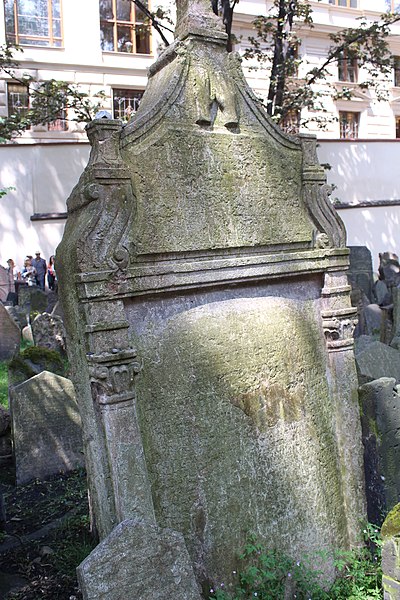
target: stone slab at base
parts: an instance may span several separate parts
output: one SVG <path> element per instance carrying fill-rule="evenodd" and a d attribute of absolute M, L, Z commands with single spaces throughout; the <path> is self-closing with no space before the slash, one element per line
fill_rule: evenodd
<path fill-rule="evenodd" d="M 183 536 L 177 532 L 169 529 L 162 529 L 139 520 L 125 520 L 115 527 L 108 537 L 103 540 L 81 564 L 77 569 L 78 580 L 84 600 L 165 600 L 169 599 L 200 600 L 201 596 L 196 582 Z"/>

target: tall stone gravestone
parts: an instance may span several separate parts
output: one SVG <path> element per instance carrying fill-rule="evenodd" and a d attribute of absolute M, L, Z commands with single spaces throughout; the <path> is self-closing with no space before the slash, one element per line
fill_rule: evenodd
<path fill-rule="evenodd" d="M 6 302 L 9 292 L 15 292 L 15 287 L 13 279 L 13 274 L 6 268 L 0 265 L 0 302 Z"/>
<path fill-rule="evenodd" d="M 110 561 L 118 545 L 117 524 L 124 522 L 124 531 L 140 522 L 154 542 L 154 530 L 171 530 L 183 536 L 197 583 L 206 597 L 211 584 L 231 581 L 238 553 L 251 530 L 264 542 L 295 555 L 354 544 L 365 508 L 361 442 L 352 336 L 355 320 L 346 275 L 349 262 L 343 225 L 329 201 L 324 171 L 317 162 L 314 137 L 288 138 L 271 122 L 245 82 L 237 55 L 226 53 L 223 27 L 206 1 L 178 1 L 177 39 L 151 68 L 148 86 L 134 121 L 124 127 L 116 120 L 98 120 L 87 126 L 92 148 L 89 163 L 68 201 L 68 218 L 65 233 L 57 252 L 57 268 L 69 342 L 68 347 L 85 432 L 87 465 L 95 518 L 102 540 L 101 561 L 109 538 Z M 154 578 L 155 560 L 142 573 L 154 588 L 143 596 L 133 580 L 124 584 L 124 596 L 164 598 L 162 572 Z M 96 572 L 93 558 L 80 569 L 85 598 L 97 597 L 90 573 Z M 121 578 L 127 571 L 122 562 L 143 552 L 134 542 L 126 553 L 126 539 L 137 539 L 134 533 L 121 539 Z"/>

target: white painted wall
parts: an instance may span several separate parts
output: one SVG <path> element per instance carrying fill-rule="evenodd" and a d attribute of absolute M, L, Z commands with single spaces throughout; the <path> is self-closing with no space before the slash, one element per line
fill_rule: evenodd
<path fill-rule="evenodd" d="M 0 264 L 6 266 L 7 258 L 13 258 L 20 267 L 27 253 L 33 255 L 39 248 L 46 259 L 53 253 L 61 239 L 64 228 L 65 221 L 31 221 L 30 217 L 35 213 L 66 212 L 66 200 L 77 181 L 87 162 L 89 154 L 89 144 L 78 144 L 24 145 L 0 146 L 0 179 L 2 187 L 14 187 L 16 191 L 11 191 L 0 200 L 1 213 L 0 226 Z"/>

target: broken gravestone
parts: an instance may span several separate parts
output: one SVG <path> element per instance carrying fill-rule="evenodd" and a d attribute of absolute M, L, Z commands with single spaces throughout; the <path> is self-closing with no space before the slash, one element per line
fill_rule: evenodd
<path fill-rule="evenodd" d="M 21 335 L 20 329 L 14 320 L 9 314 L 4 306 L 0 302 L 0 360 L 7 360 L 13 357 L 18 350 L 20 345 Z"/>
<path fill-rule="evenodd" d="M 35 479 L 44 479 L 51 475 L 72 470 L 83 466 L 82 440 L 81 423 L 74 388 L 71 381 L 49 372 L 45 371 L 19 385 L 10 387 L 10 406 L 12 426 L 12 432 L 17 484 L 22 484 Z"/>
<path fill-rule="evenodd" d="M 47 298 L 46 293 L 36 286 L 20 285 L 18 292 L 18 305 L 27 313 L 31 312 L 34 313 L 41 313 L 45 311 L 47 307 Z"/>
<path fill-rule="evenodd" d="M 45 312 L 36 316 L 31 325 L 33 338 L 35 345 L 57 351 L 61 354 L 65 354 L 66 349 L 65 344 L 65 329 L 62 319 L 58 316 L 49 314 Z"/>
<path fill-rule="evenodd" d="M 168 599 L 201 600 L 201 596 L 195 580 L 189 555 L 182 535 L 172 530 L 157 528 L 139 520 L 126 520 L 119 524 L 111 533 L 81 564 L 77 570 L 80 587 L 84 600 L 117 599 L 138 599 L 164 600 Z M 132 555 L 132 548 L 137 551 Z M 152 574 L 149 579 L 149 570 Z"/>
<path fill-rule="evenodd" d="M 150 69 L 149 82 L 135 119 L 123 129 L 117 120 L 97 119 L 87 129 L 92 148 L 89 163 L 68 201 L 68 218 L 62 242 L 57 251 L 57 270 L 68 338 L 68 347 L 85 433 L 88 474 L 93 508 L 105 556 L 116 563 L 109 535 L 123 536 L 117 525 L 126 520 L 142 520 L 161 540 L 165 529 L 182 536 L 181 559 L 187 549 L 197 585 L 205 592 L 220 581 L 229 584 L 248 531 L 257 531 L 260 542 L 296 556 L 356 543 L 365 507 L 361 436 L 352 335 L 356 319 L 346 275 L 349 262 L 344 227 L 331 203 L 323 169 L 317 162 L 315 137 L 288 138 L 269 118 L 245 82 L 238 55 L 228 53 L 222 20 L 213 14 L 209 0 L 177 0 L 177 40 Z M 136 564 L 145 553 L 141 574 L 145 595 L 138 593 L 137 600 L 160 597 L 157 578 L 167 578 L 169 564 L 153 562 L 144 538 L 131 537 L 129 555 Z M 103 598 L 118 599 L 118 587 L 129 589 L 132 572 L 101 578 Z M 94 554 L 84 578 L 100 572 Z M 334 576 L 333 563 L 326 562 L 327 579 Z M 177 587 L 173 597 L 184 599 L 186 592 Z"/>
<path fill-rule="evenodd" d="M 350 267 L 348 273 L 348 278 L 353 290 L 357 288 L 361 290 L 364 295 L 368 298 L 369 302 L 372 302 L 373 275 L 372 258 L 370 250 L 365 246 L 349 246 L 350 252 Z"/>

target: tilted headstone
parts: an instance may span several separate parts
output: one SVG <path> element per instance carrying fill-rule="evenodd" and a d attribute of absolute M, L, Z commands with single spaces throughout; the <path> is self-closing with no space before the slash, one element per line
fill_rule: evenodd
<path fill-rule="evenodd" d="M 13 279 L 13 274 L 6 268 L 0 265 L 0 301 L 4 303 L 7 299 L 9 293 L 15 292 L 15 287 Z"/>
<path fill-rule="evenodd" d="M 45 371 L 16 386 L 11 386 L 9 391 L 14 455 L 16 471 L 16 478 L 17 484 L 22 484 L 34 479 L 44 479 L 51 475 L 72 470 L 83 466 L 81 419 L 79 413 L 73 384 L 70 380 L 46 371 Z"/>
<path fill-rule="evenodd" d="M 13 356 L 19 349 L 21 337 L 21 332 L 19 327 L 3 305 L 0 302 L 0 360 L 7 360 L 13 357 Z"/>
<path fill-rule="evenodd" d="M 126 520 L 119 524 L 111 533 L 81 564 L 77 571 L 81 592 L 84 600 L 114 599 L 118 600 L 148 598 L 152 600 L 180 599 L 185 600 L 202 600 L 195 580 L 190 559 L 183 536 L 175 531 L 157 528 L 139 520 Z M 149 578 L 149 563 L 153 565 L 151 580 Z M 132 547 L 137 551 L 132 555 Z"/>
<path fill-rule="evenodd" d="M 54 316 L 47 313 L 42 313 L 34 319 L 31 325 L 34 344 L 37 346 L 45 347 L 59 352 L 63 355 L 66 351 L 65 342 L 65 330 L 63 322 L 61 318 L 55 315 Z"/>
<path fill-rule="evenodd" d="M 398 432 L 400 428 L 400 395 L 395 379 L 383 377 L 369 383 L 362 385 L 359 391 L 363 437 L 368 511 L 368 520 L 373 523 L 380 523 L 384 514 L 394 507 L 400 496 L 400 450 L 398 442 Z"/>
<path fill-rule="evenodd" d="M 372 302 L 373 275 L 372 258 L 370 250 L 365 246 L 350 246 L 350 266 L 348 274 L 349 281 L 354 289 L 356 287 L 362 290 L 364 294 L 368 297 L 369 301 Z"/>
<path fill-rule="evenodd" d="M 245 82 L 237 54 L 227 54 L 222 23 L 206 0 L 180 0 L 177 5 L 177 39 L 150 69 L 149 83 L 134 121 L 122 129 L 120 122 L 101 118 L 87 126 L 92 148 L 89 163 L 68 201 L 68 218 L 63 240 L 57 251 L 57 271 L 67 333 L 67 345 L 83 421 L 91 497 L 101 539 L 106 538 L 120 521 L 141 518 L 148 526 L 171 529 L 183 535 L 199 586 L 231 581 L 237 554 L 246 542 L 246 532 L 256 531 L 261 541 L 297 556 L 356 542 L 365 507 L 361 436 L 352 335 L 357 311 L 350 305 L 350 288 L 346 277 L 349 261 L 343 225 L 329 200 L 324 170 L 317 162 L 315 137 L 289 138 L 273 124 Z M 153 582 L 155 565 L 147 561 L 141 577 Z M 139 560 L 142 547 L 132 542 L 131 560 Z"/>

